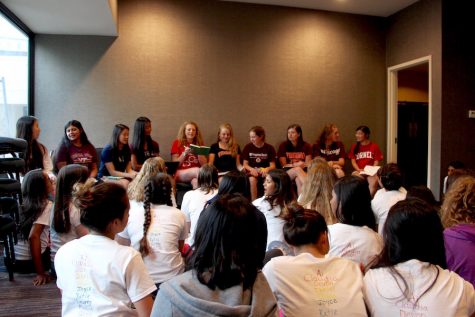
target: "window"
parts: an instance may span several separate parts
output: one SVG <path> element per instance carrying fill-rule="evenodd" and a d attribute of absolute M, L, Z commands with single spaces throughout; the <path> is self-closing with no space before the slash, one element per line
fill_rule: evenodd
<path fill-rule="evenodd" d="M 16 123 L 19 117 L 29 114 L 32 108 L 30 94 L 30 47 L 31 43 L 30 39 L 31 35 L 27 34 L 16 24 L 12 22 L 4 11 L 5 7 L 0 7 L 0 108 L 0 136 L 15 137 L 16 131 Z"/>

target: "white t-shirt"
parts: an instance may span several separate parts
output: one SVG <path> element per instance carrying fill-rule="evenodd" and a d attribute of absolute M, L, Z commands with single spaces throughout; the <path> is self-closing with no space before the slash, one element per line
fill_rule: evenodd
<path fill-rule="evenodd" d="M 383 233 L 384 224 L 385 224 L 389 209 L 399 201 L 404 200 L 406 197 L 407 191 L 402 187 L 397 190 L 388 191 L 383 188 L 378 190 L 372 200 L 371 205 L 376 221 L 378 225 L 378 232 L 382 237 Z"/>
<path fill-rule="evenodd" d="M 58 250 L 55 260 L 55 267 L 57 275 L 57 285 L 62 291 L 62 316 L 137 316 L 136 310 L 131 308 L 131 304 L 142 299 L 155 290 L 156 288 L 146 269 L 139 253 L 131 247 L 123 246 L 105 236 L 89 234 L 81 238 L 71 241 Z"/>
<path fill-rule="evenodd" d="M 48 201 L 45 207 L 40 215 L 37 219 L 33 224 L 43 225 L 44 226 L 40 236 L 41 248 L 41 253 L 43 254 L 48 246 L 49 242 L 49 234 L 50 216 L 52 205 L 53 205 L 51 201 Z M 18 242 L 15 246 L 15 256 L 16 260 L 31 260 L 32 258 L 30 249 L 30 245 L 28 240 L 24 240 L 23 237 L 19 237 Z"/>
<path fill-rule="evenodd" d="M 389 268 L 370 269 L 364 277 L 364 292 L 365 300 L 371 316 L 407 316 L 430 317 L 468 317 L 475 311 L 475 293 L 473 285 L 464 280 L 455 273 L 427 263 L 416 260 L 410 260 L 394 266 L 405 279 L 413 294 L 412 299 L 408 301 L 402 294 L 401 288 L 404 289 L 404 282 L 399 279 L 399 286 Z M 432 284 L 437 274 L 437 269 L 439 274 L 433 286 L 421 297 L 422 293 Z"/>
<path fill-rule="evenodd" d="M 76 233 L 76 227 L 80 225 L 80 213 L 78 209 L 72 204 L 70 204 L 69 213 L 70 220 L 71 226 L 70 231 L 65 233 L 57 233 L 54 229 L 53 221 L 54 217 L 54 206 L 51 210 L 50 217 L 50 230 L 51 248 L 50 246 L 51 252 L 51 260 L 54 261 L 55 255 L 58 249 L 66 243 L 80 237 Z"/>
<path fill-rule="evenodd" d="M 267 224 L 267 228 L 268 232 L 266 249 L 268 248 L 271 242 L 276 241 L 280 241 L 285 243 L 285 240 L 283 232 L 283 227 L 285 223 L 285 220 L 277 216 L 281 213 L 281 206 L 276 206 L 271 209 L 270 203 L 265 199 L 265 195 L 253 201 L 253 205 L 254 205 L 264 214 Z"/>
<path fill-rule="evenodd" d="M 143 258 L 145 264 L 152 278 L 155 283 L 161 283 L 183 272 L 184 270 L 184 261 L 179 250 L 179 240 L 184 240 L 187 236 L 185 228 L 185 217 L 182 211 L 174 207 L 163 205 L 155 205 L 151 204 L 151 223 L 147 233 L 147 237 L 150 249 L 150 253 Z M 140 247 L 140 242 L 143 237 L 144 213 L 144 209 L 135 205 L 129 211 L 129 218 L 127 226 L 122 232 L 117 234 L 122 238 L 130 240 L 131 246 L 138 251 Z"/>
<path fill-rule="evenodd" d="M 362 290 L 362 273 L 357 264 L 351 261 L 337 257 L 317 258 L 308 253 L 303 253 L 296 256 L 282 256 L 273 258 L 264 266 L 263 271 L 282 311 L 286 317 L 299 316 L 366 316 Z"/>
<path fill-rule="evenodd" d="M 328 226 L 330 248 L 329 255 L 342 257 L 353 261 L 359 264 L 361 263 L 367 270 L 369 265 L 374 265 L 376 259 L 383 247 L 383 240 L 379 234 L 366 226 L 362 227 L 355 226 L 339 223 Z"/>
<path fill-rule="evenodd" d="M 186 221 L 190 224 L 190 234 L 187 242 L 190 246 L 194 244 L 194 239 L 196 228 L 197 223 L 200 215 L 207 201 L 214 197 L 217 193 L 217 190 L 212 190 L 208 193 L 207 193 L 199 188 L 194 190 L 186 192 L 183 198 L 182 202 L 181 209 L 184 213 L 186 217 Z"/>

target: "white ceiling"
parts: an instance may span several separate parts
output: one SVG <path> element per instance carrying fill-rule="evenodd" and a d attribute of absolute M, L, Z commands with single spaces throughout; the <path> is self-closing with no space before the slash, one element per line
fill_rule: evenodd
<path fill-rule="evenodd" d="M 240 2 L 260 4 L 284 6 L 311 9 L 321 10 L 374 16 L 387 17 L 393 14 L 418 1 L 419 0 L 221 0 L 223 1 Z"/>
<path fill-rule="evenodd" d="M 117 36 L 117 27 L 111 6 L 117 1 L 112 0 L 110 5 L 109 0 L 0 0 L 1 2 L 35 33 L 40 34 L 58 34 L 81 35 L 92 35 Z"/>
<path fill-rule="evenodd" d="M 117 0 L 0 0 L 6 6 L 26 24 L 34 33 L 41 34 L 100 35 L 117 36 L 117 28 L 110 2 L 114 4 Z M 227 1 L 294 7 L 376 16 L 387 17 L 418 1 L 419 0 L 238 0 L 220 0 Z"/>

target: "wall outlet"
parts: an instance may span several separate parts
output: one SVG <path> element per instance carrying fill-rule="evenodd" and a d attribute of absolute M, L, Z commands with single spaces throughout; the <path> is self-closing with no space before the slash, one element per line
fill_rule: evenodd
<path fill-rule="evenodd" d="M 475 110 L 469 110 L 468 115 L 469 118 L 475 118 Z"/>

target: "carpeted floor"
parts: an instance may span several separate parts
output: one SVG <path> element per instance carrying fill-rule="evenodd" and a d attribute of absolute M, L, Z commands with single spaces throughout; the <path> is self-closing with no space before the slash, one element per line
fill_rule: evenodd
<path fill-rule="evenodd" d="M 3 251 L 0 245 L 0 316 L 6 316 L 10 317 L 21 316 L 61 316 L 61 296 L 54 280 L 48 284 L 36 287 L 31 283 L 36 274 L 14 274 L 14 281 L 10 282 L 3 261 Z"/>

